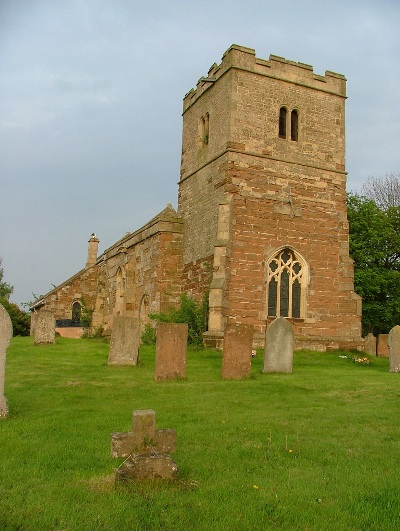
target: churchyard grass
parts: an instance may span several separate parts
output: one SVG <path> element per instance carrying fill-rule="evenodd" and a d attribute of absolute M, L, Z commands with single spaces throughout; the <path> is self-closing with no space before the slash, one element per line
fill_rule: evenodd
<path fill-rule="evenodd" d="M 295 352 L 293 374 L 262 374 L 262 351 L 253 359 L 251 377 L 243 381 L 221 381 L 221 354 L 214 350 L 188 349 L 187 379 L 174 382 L 154 383 L 155 347 L 141 347 L 139 367 L 107 366 L 108 345 L 100 340 L 71 340 L 58 338 L 55 345 L 33 346 L 33 338 L 14 338 L 8 351 L 5 392 L 9 402 L 10 418 L 0 421 L 0 529 L 5 530 L 237 530 L 377 530 L 392 530 L 400 527 L 400 425 L 399 421 L 400 375 L 388 373 L 388 359 L 372 358 L 369 366 L 352 362 L 353 353 L 334 352 L 328 353 Z M 172 455 L 181 470 L 176 483 L 130 483 L 114 486 L 113 471 L 122 461 L 110 457 L 110 433 L 131 430 L 131 414 L 134 409 L 155 409 L 157 428 L 172 428 L 177 430 L 177 451 Z"/>

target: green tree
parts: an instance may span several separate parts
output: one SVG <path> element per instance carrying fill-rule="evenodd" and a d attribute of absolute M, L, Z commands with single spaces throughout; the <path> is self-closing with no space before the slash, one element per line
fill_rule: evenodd
<path fill-rule="evenodd" d="M 0 258 L 0 297 L 9 300 L 9 298 L 14 288 L 3 280 L 4 275 L 4 271 L 2 265 L 2 258 Z"/>
<path fill-rule="evenodd" d="M 9 314 L 13 325 L 13 336 L 24 336 L 29 335 L 30 327 L 30 316 L 15 304 L 10 302 L 9 298 L 14 289 L 11 285 L 4 281 L 4 271 L 2 267 L 2 258 L 0 258 L 0 302 Z"/>
<path fill-rule="evenodd" d="M 381 207 L 372 199 L 355 194 L 349 194 L 347 202 L 350 238 L 350 254 L 354 262 L 354 277 L 355 291 L 363 298 L 363 313 L 362 322 L 364 334 L 371 332 L 375 334 L 386 333 L 394 326 L 400 323 L 400 206 Z"/>
<path fill-rule="evenodd" d="M 0 302 L 8 313 L 11 319 L 13 328 L 13 336 L 28 336 L 30 333 L 30 315 L 19 308 L 17 304 L 11 303 L 8 299 L 4 297 L 0 297 Z"/>
<path fill-rule="evenodd" d="M 181 294 L 180 306 L 177 308 L 171 308 L 165 312 L 149 314 L 149 317 L 156 321 L 161 322 L 188 323 L 188 344 L 201 345 L 202 343 L 202 334 L 207 330 L 209 306 L 208 305 L 208 293 L 205 293 L 202 301 L 198 302 L 194 299 L 186 294 Z M 148 327 L 146 330 L 146 338 L 151 336 Z"/>

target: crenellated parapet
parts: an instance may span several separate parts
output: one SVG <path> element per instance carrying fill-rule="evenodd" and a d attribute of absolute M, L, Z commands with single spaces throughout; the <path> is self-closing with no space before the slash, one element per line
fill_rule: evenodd
<path fill-rule="evenodd" d="M 209 70 L 207 75 L 200 78 L 195 89 L 191 89 L 185 96 L 183 102 L 183 113 L 206 91 L 220 78 L 231 69 L 239 69 L 290 83 L 297 85 L 309 87 L 319 91 L 323 91 L 340 96 L 346 97 L 346 79 L 343 75 L 330 71 L 326 71 L 324 75 L 315 74 L 312 66 L 304 63 L 291 61 L 279 56 L 274 55 L 270 55 L 268 60 L 257 58 L 254 49 L 233 44 L 223 55 L 221 63 L 218 66 L 215 62 Z"/>

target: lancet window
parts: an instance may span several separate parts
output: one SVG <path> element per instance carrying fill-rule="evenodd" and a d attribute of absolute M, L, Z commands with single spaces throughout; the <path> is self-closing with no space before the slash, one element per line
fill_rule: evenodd
<path fill-rule="evenodd" d="M 289 136 L 292 141 L 298 141 L 299 133 L 299 113 L 297 109 L 293 109 L 290 113 L 286 107 L 282 106 L 279 111 L 279 115 L 278 134 L 279 138 L 285 139 Z M 290 132 L 288 136 L 288 131 Z"/>

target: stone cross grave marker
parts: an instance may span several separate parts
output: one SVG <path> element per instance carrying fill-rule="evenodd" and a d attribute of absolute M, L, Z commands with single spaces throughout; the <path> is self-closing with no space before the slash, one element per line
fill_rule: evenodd
<path fill-rule="evenodd" d="M 397 325 L 391 329 L 388 336 L 389 355 L 390 361 L 390 372 L 400 372 L 400 326 Z"/>
<path fill-rule="evenodd" d="M 38 310 L 35 320 L 34 335 L 34 341 L 35 345 L 40 344 L 55 344 L 55 320 L 54 315 L 51 311 L 47 310 Z"/>
<path fill-rule="evenodd" d="M 178 468 L 171 458 L 170 453 L 176 451 L 176 431 L 171 429 L 155 429 L 155 410 L 135 410 L 132 417 L 132 432 L 111 434 L 111 455 L 116 458 L 121 457 L 126 459 L 116 471 L 116 480 L 128 478 L 135 479 L 147 478 L 152 479 L 176 479 Z"/>
<path fill-rule="evenodd" d="M 225 328 L 223 348 L 222 366 L 222 370 L 221 374 L 223 379 L 240 379 L 249 377 L 251 368 L 253 330 L 253 326 L 244 324 L 234 323 L 228 323 Z"/>
<path fill-rule="evenodd" d="M 137 365 L 139 356 L 140 334 L 140 321 L 139 319 L 127 316 L 116 316 L 113 321 L 108 361 L 108 365 Z"/>
<path fill-rule="evenodd" d="M 172 380 L 186 377 L 186 367 L 187 347 L 188 327 L 187 323 L 157 323 L 156 348 L 155 381 Z"/>
<path fill-rule="evenodd" d="M 263 373 L 291 373 L 293 369 L 294 334 L 292 325 L 288 320 L 282 317 L 278 317 L 269 326 L 266 331 L 265 340 Z"/>
<path fill-rule="evenodd" d="M 4 394 L 5 381 L 6 352 L 11 340 L 13 332 L 12 323 L 9 314 L 0 303 L 0 419 L 8 417 L 8 407 L 6 398 Z"/>

